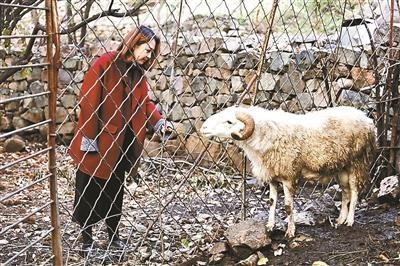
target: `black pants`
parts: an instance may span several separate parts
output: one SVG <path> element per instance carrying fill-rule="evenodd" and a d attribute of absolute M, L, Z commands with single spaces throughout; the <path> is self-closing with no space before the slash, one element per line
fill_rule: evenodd
<path fill-rule="evenodd" d="M 105 218 L 105 220 L 109 234 L 114 235 L 117 230 L 117 227 L 121 218 L 123 201 L 125 172 L 127 171 L 134 175 L 136 174 L 138 162 L 140 155 L 137 151 L 138 147 L 132 131 L 128 128 L 126 135 L 124 144 L 122 150 L 127 152 L 122 152 L 114 171 L 110 178 L 106 180 L 91 176 L 83 172 L 78 169 L 76 173 L 75 193 L 73 217 L 73 221 L 77 222 L 84 229 L 89 228 L 96 223 Z"/>
<path fill-rule="evenodd" d="M 121 217 L 124 189 L 123 185 L 124 183 L 124 173 L 117 176 L 117 173 L 112 175 L 112 177 L 108 180 L 103 180 L 96 177 L 92 177 L 83 172 L 78 169 L 76 175 L 76 183 L 74 207 L 73 218 L 75 222 L 79 223 L 81 227 L 88 227 L 98 222 L 103 219 L 106 219 L 106 223 L 111 225 L 118 224 Z"/>

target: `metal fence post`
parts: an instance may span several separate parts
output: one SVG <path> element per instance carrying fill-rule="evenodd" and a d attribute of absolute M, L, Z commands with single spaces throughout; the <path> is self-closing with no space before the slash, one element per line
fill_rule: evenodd
<path fill-rule="evenodd" d="M 52 233 L 52 249 L 54 257 L 53 261 L 53 265 L 63 265 L 61 240 L 60 233 L 60 226 L 58 206 L 58 196 L 57 189 L 56 168 L 56 114 L 58 74 L 60 55 L 60 40 L 58 28 L 58 22 L 56 2 L 55 0 L 46 0 L 45 4 L 47 8 L 46 13 L 46 26 L 48 35 L 47 40 L 47 56 L 49 64 L 47 73 L 48 77 L 49 103 L 49 116 L 50 120 L 48 132 L 48 147 L 50 148 L 48 153 L 49 159 L 48 166 L 50 174 L 49 178 L 50 186 L 51 208 L 51 223 L 53 228 Z"/>

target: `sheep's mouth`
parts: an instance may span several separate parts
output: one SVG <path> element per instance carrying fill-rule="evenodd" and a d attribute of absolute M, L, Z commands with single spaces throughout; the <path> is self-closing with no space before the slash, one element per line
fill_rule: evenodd
<path fill-rule="evenodd" d="M 200 132 L 203 137 L 210 139 L 215 139 L 224 138 L 219 136 L 217 135 L 216 135 L 210 131 L 208 131 L 201 129 Z"/>
<path fill-rule="evenodd" d="M 200 133 L 205 137 L 209 138 L 213 137 L 213 133 L 212 135 L 211 133 L 206 131 L 200 130 Z"/>

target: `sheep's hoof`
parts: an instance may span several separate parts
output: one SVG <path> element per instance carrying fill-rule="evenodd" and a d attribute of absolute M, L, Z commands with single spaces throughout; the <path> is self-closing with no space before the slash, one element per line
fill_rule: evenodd
<path fill-rule="evenodd" d="M 335 229 L 337 229 L 345 224 L 343 223 L 335 223 L 334 226 Z"/>
<path fill-rule="evenodd" d="M 291 238 L 295 236 L 295 228 L 293 227 L 288 227 L 286 231 L 285 236 L 287 238 Z"/>
<path fill-rule="evenodd" d="M 341 225 L 345 223 L 345 218 L 341 218 L 339 217 L 336 221 L 336 225 Z"/>
<path fill-rule="evenodd" d="M 288 238 L 289 239 L 294 237 L 295 235 L 294 231 L 292 232 L 291 230 L 290 233 L 288 229 L 285 234 L 285 238 Z"/>
<path fill-rule="evenodd" d="M 268 232 L 272 232 L 274 227 L 274 225 L 270 225 L 268 224 L 267 223 L 266 228 Z"/>

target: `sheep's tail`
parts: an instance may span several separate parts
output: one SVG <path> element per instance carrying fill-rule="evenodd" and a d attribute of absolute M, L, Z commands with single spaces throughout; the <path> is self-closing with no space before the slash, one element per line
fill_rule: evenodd
<path fill-rule="evenodd" d="M 370 190 L 372 183 L 374 179 L 373 177 L 374 173 L 374 163 L 376 159 L 377 155 L 376 135 L 374 131 L 372 131 L 368 133 L 366 145 L 363 154 L 362 158 L 361 158 L 364 171 L 363 183 L 360 190 L 360 197 L 364 198 Z"/>

